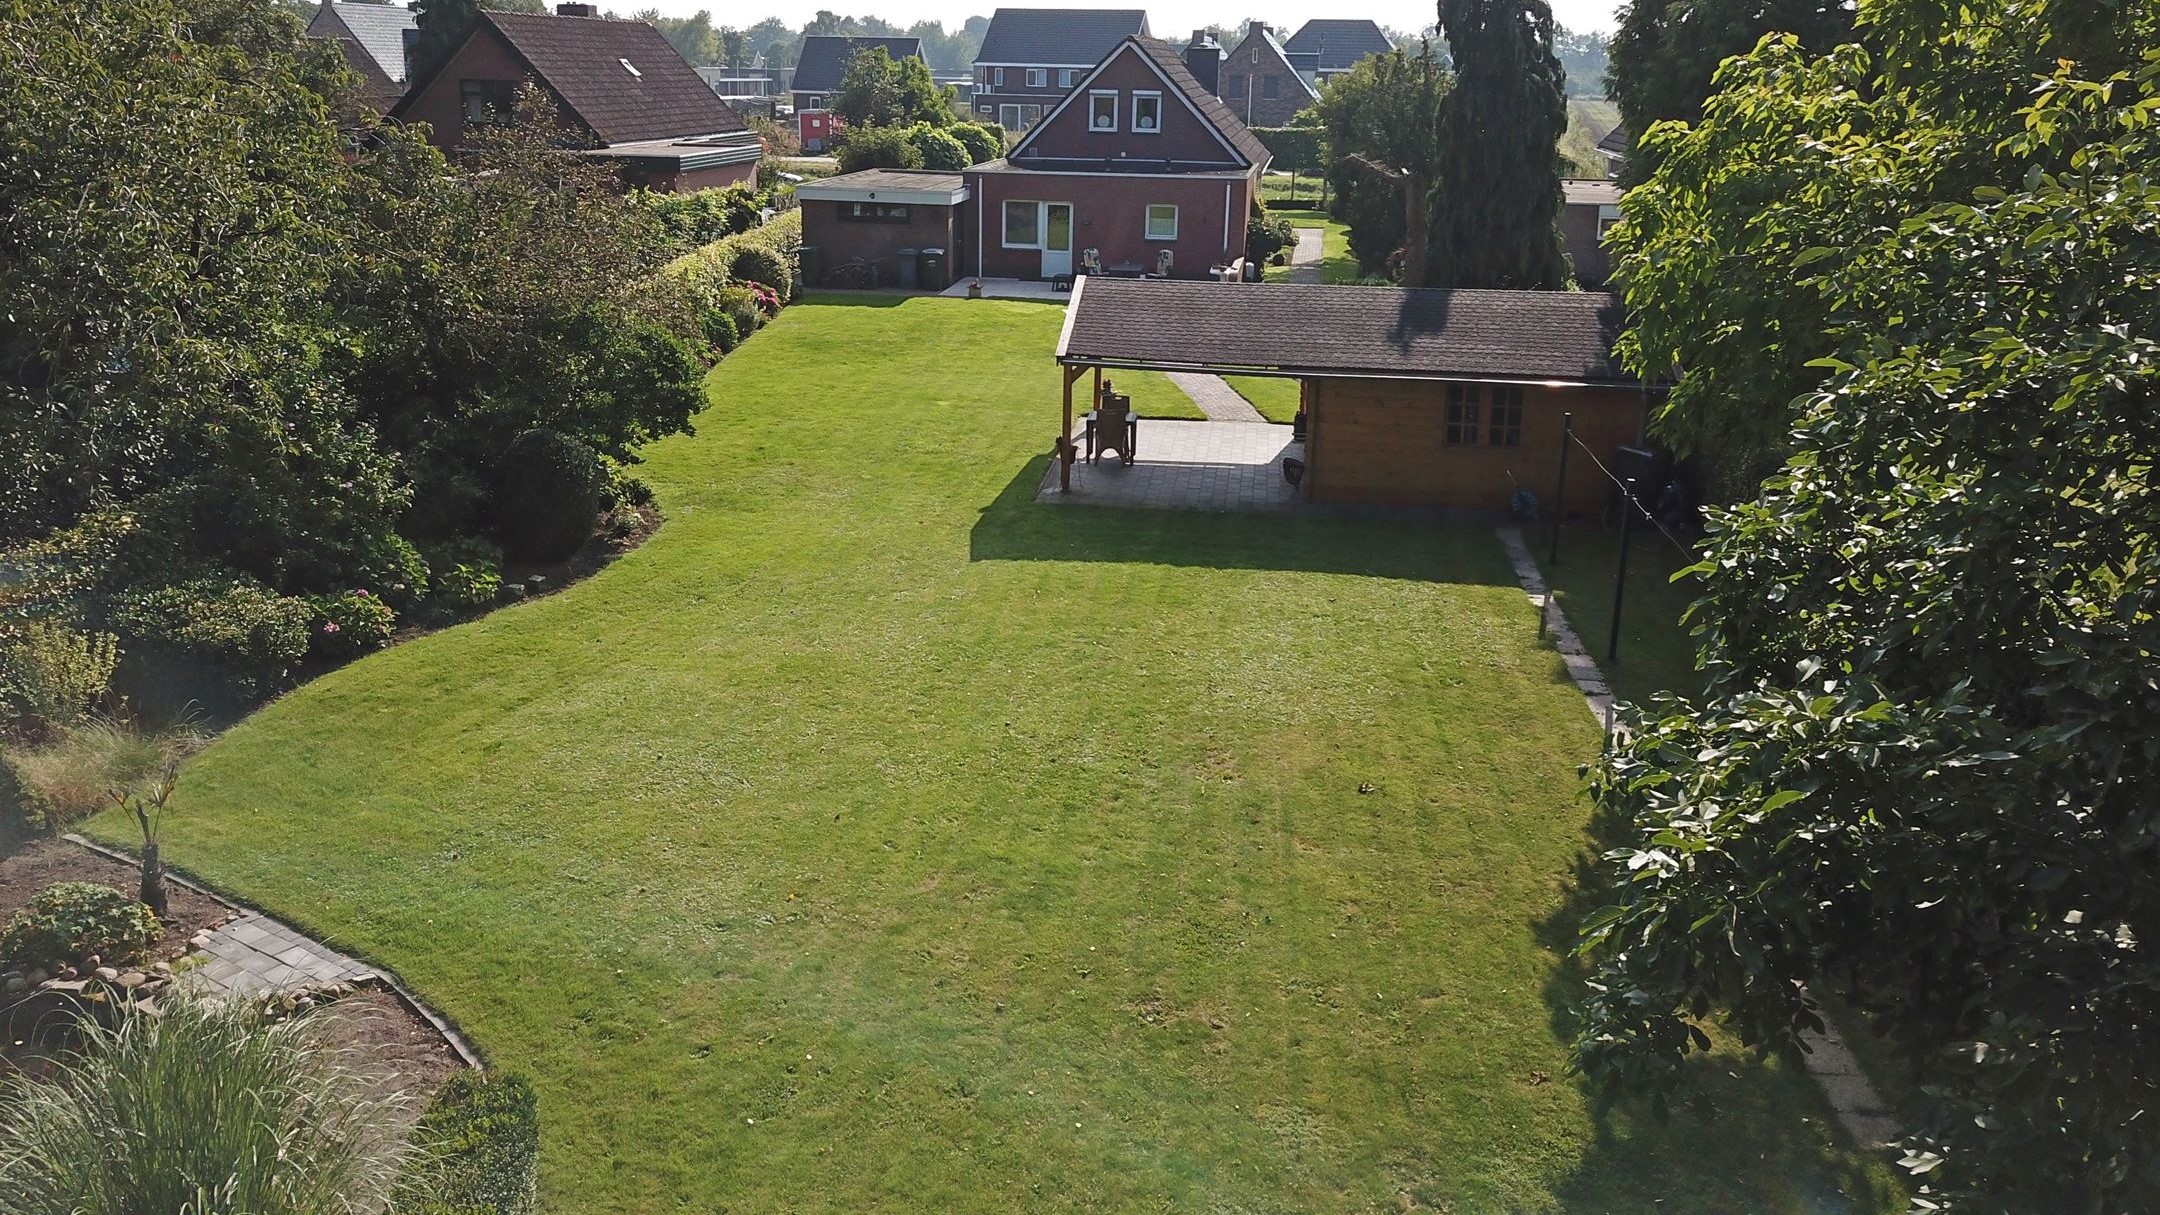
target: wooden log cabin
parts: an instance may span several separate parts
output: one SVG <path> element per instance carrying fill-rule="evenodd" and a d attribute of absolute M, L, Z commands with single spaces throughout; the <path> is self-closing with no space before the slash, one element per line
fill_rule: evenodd
<path fill-rule="evenodd" d="M 1087 277 L 1077 282 L 1057 351 L 1069 388 L 1086 370 L 1131 369 L 1290 377 L 1299 380 L 1305 469 L 1298 491 L 1311 502 L 1507 510 L 1518 489 L 1529 489 L 1549 511 L 1558 476 L 1564 418 L 1588 452 L 1611 467 L 1620 447 L 1643 442 L 1651 400 L 1663 388 L 1637 380 L 1612 354 L 1623 323 L 1621 301 L 1608 293 L 1486 290 L 1411 290 L 1381 287 L 1140 281 Z M 1598 518 L 1610 502 L 1610 482 L 1590 468 L 1577 448 L 1563 507 L 1568 518 Z"/>

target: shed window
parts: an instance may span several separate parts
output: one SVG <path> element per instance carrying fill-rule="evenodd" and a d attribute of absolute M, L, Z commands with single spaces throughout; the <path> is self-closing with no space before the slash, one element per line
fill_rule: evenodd
<path fill-rule="evenodd" d="M 1498 447 L 1518 447 L 1521 441 L 1523 403 L 1523 392 L 1521 388 L 1497 387 L 1493 390 L 1487 429 L 1489 446 Z"/>
<path fill-rule="evenodd" d="M 1004 205 L 1004 221 L 1003 242 L 1006 247 L 1040 248 L 1040 239 L 1038 219 L 1040 208 L 1036 200 L 1007 200 Z"/>
<path fill-rule="evenodd" d="M 1026 83 L 1028 87 L 1033 88 L 1047 87 L 1048 79 L 1048 69 L 1038 68 L 1031 68 L 1026 70 Z"/>
<path fill-rule="evenodd" d="M 1178 209 L 1176 205 L 1152 204 L 1146 208 L 1145 239 L 1164 241 L 1175 240 L 1178 233 Z"/>
<path fill-rule="evenodd" d="M 1119 93 L 1112 91 L 1091 91 L 1089 99 L 1089 130 L 1095 132 L 1117 132 L 1118 126 Z"/>
<path fill-rule="evenodd" d="M 1153 134 L 1161 132 L 1162 98 L 1160 92 L 1134 92 L 1132 106 L 1132 129 L 1134 133 Z"/>
<path fill-rule="evenodd" d="M 1478 441 L 1479 389 L 1478 385 L 1450 384 L 1447 391 L 1446 422 L 1444 443 L 1451 446 L 1475 446 Z"/>
<path fill-rule="evenodd" d="M 888 204 L 869 202 L 852 202 L 840 204 L 840 219 L 858 222 L 907 223 L 909 218 L 909 207 L 904 204 Z"/>

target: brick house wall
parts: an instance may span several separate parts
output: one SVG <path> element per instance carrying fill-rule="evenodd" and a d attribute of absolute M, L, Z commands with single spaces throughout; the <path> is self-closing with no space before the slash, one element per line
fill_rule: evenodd
<path fill-rule="evenodd" d="M 1040 114 L 1047 114 L 1094 66 L 1054 65 L 1035 65 L 1034 70 L 1042 71 L 1044 84 L 1028 85 L 1030 67 L 1023 65 L 1011 66 L 979 66 L 975 68 L 975 92 L 971 103 L 975 119 L 1001 124 L 1007 116 L 1001 106 L 1039 107 Z M 1023 121 L 1007 126 L 1008 130 L 1019 131 L 1032 124 Z"/>
<path fill-rule="evenodd" d="M 826 270 L 857 260 L 871 262 L 878 267 L 880 287 L 892 287 L 900 282 L 899 249 L 945 248 L 948 275 L 958 277 L 960 254 L 955 206 L 910 204 L 908 222 L 902 223 L 849 220 L 841 217 L 847 203 L 828 200 L 802 200 L 803 244 L 819 247 Z"/>
<path fill-rule="evenodd" d="M 462 91 L 464 81 L 491 82 L 512 96 L 526 82 L 528 73 L 523 63 L 492 30 L 483 25 L 457 49 L 452 58 L 421 90 L 403 103 L 403 119 L 408 122 L 425 122 L 430 126 L 429 143 L 449 151 L 463 144 L 467 127 Z M 564 120 L 575 122 L 565 111 Z"/>
<path fill-rule="evenodd" d="M 1631 389 L 1523 386 L 1520 439 L 1510 447 L 1490 444 L 1495 384 L 1479 384 L 1478 443 L 1448 443 L 1448 382 L 1330 377 L 1307 380 L 1304 395 L 1308 415 L 1307 472 L 1300 490 L 1312 501 L 1490 510 L 1506 508 L 1518 482 L 1549 507 L 1556 483 L 1563 416 L 1571 412 L 1576 435 L 1610 465 L 1619 446 L 1639 443 L 1646 417 L 1645 396 Z M 1601 518 L 1609 501 L 1609 484 L 1583 461 L 1572 462 L 1564 509 L 1569 518 Z"/>
<path fill-rule="evenodd" d="M 971 252 L 959 268 L 966 274 L 1019 279 L 1042 279 L 1042 254 L 1036 248 L 1006 249 L 1003 240 L 1004 204 L 1008 201 L 1066 202 L 1073 205 L 1073 265 L 1079 267 L 1084 249 L 1096 248 L 1105 267 L 1134 262 L 1152 273 L 1161 249 L 1173 251 L 1172 278 L 1207 279 L 1214 265 L 1243 256 L 1244 236 L 1255 176 L 1144 175 L 1007 171 L 967 174 L 971 197 L 964 207 L 965 242 L 981 242 L 980 259 Z M 1178 207 L 1177 237 L 1171 241 L 1146 238 L 1146 210 L 1151 203 Z"/>
<path fill-rule="evenodd" d="M 1255 22 L 1248 35 L 1223 61 L 1220 68 L 1218 95 L 1247 126 L 1260 127 L 1286 126 L 1298 112 L 1314 103 L 1302 79 L 1266 35 L 1266 27 Z"/>
<path fill-rule="evenodd" d="M 1601 245 L 1602 230 L 1609 221 L 1601 216 L 1605 208 L 1595 204 L 1570 204 L 1563 207 L 1560 224 L 1564 248 L 1571 258 L 1577 283 L 1587 288 L 1602 287 L 1611 276 L 1611 256 Z"/>
<path fill-rule="evenodd" d="M 1233 168 L 1237 163 L 1210 126 L 1192 113 L 1186 102 L 1135 54 L 1126 53 L 1112 58 L 1093 79 L 1077 87 L 1082 94 L 1032 135 L 1026 147 L 1017 149 L 1023 163 L 1034 157 L 1096 161 L 1127 159 L 1160 159 Z M 1150 92 L 1161 96 L 1160 133 L 1136 134 L 1133 125 L 1133 95 Z M 1115 130 L 1102 132 L 1090 128 L 1090 106 L 1096 95 L 1115 95 Z"/>

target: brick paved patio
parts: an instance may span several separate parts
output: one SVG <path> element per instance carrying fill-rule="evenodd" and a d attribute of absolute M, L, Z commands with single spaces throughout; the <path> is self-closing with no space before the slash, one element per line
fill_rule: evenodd
<path fill-rule="evenodd" d="M 1036 497 L 1041 502 L 1210 511 L 1294 511 L 1308 507 L 1282 475 L 1282 458 L 1302 453 L 1302 445 L 1292 441 L 1292 427 L 1262 423 L 1176 421 L 1148 419 L 1139 422 L 1137 462 L 1129 467 L 1108 459 L 1099 465 L 1089 465 L 1084 458 L 1073 466 L 1071 493 L 1059 492 L 1056 461 L 1052 461 Z"/>

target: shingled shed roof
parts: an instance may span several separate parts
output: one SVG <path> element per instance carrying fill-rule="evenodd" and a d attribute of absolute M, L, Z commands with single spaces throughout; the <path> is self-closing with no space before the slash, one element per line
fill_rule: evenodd
<path fill-rule="evenodd" d="M 857 52 L 878 47 L 884 48 L 892 59 L 922 58 L 921 39 L 916 37 L 852 37 L 833 35 L 815 35 L 805 37 L 791 85 L 791 92 L 830 92 L 839 89 L 848 64 Z"/>
<path fill-rule="evenodd" d="M 974 61 L 980 65 L 1094 67 L 1127 36 L 1148 34 L 1147 13 L 1141 9 L 1062 9 L 998 8 L 993 15 Z"/>
<path fill-rule="evenodd" d="M 1205 369 L 1259 369 L 1299 374 L 1631 386 L 1639 382 L 1617 362 L 1611 350 L 1623 327 L 1621 299 L 1613 294 L 1588 292 L 1407 289 L 1360 286 L 1241 284 L 1086 277 L 1077 282 L 1056 356 L 1066 364 Z"/>
<path fill-rule="evenodd" d="M 743 131 L 746 127 L 732 109 L 719 99 L 675 49 L 647 22 L 486 11 L 481 12 L 481 20 L 494 26 L 537 76 L 603 143 L 614 144 Z"/>
<path fill-rule="evenodd" d="M 1388 53 L 1394 46 L 1377 24 L 1368 19 L 1314 19 L 1306 22 L 1284 45 L 1291 53 L 1317 53 L 1319 70 L 1328 71 L 1346 70 L 1368 56 Z"/>

